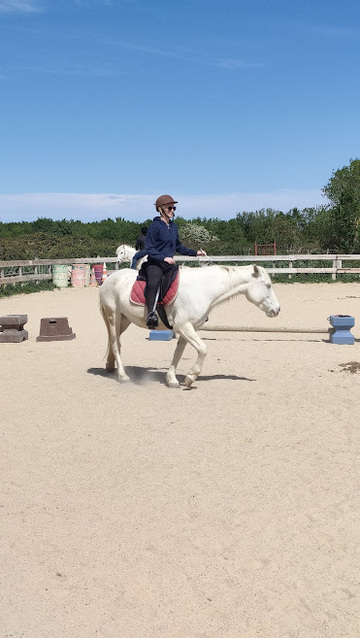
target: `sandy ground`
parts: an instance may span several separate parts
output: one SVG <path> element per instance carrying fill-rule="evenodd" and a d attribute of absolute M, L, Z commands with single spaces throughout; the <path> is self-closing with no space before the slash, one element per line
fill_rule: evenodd
<path fill-rule="evenodd" d="M 191 389 L 171 390 L 165 386 L 165 372 L 176 342 L 149 342 L 146 331 L 131 326 L 123 338 L 123 362 L 133 383 L 121 385 L 104 370 L 106 333 L 98 307 L 98 289 L 63 289 L 0 300 L 0 315 L 26 313 L 29 339 L 21 344 L 0 344 L 1 372 L 1 586 L 0 637 L 10 638 L 358 638 L 360 634 L 359 468 L 360 330 L 360 284 L 274 285 L 282 308 L 279 318 L 269 319 L 241 297 L 231 301 L 211 314 L 210 324 L 324 329 L 324 334 L 201 332 L 209 348 L 202 375 Z M 355 345 L 335 345 L 328 342 L 328 315 L 349 314 L 355 316 Z M 76 337 L 73 341 L 37 342 L 42 317 L 67 317 Z M 189 346 L 178 369 L 181 383 L 195 356 Z"/>

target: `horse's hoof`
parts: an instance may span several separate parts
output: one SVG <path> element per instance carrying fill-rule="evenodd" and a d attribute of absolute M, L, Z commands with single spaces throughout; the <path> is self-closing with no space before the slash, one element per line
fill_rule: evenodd
<path fill-rule="evenodd" d="M 167 384 L 169 388 L 175 388 L 179 389 L 180 387 L 180 385 L 178 381 L 170 381 L 172 382 L 168 382 Z"/>
<path fill-rule="evenodd" d="M 130 378 L 127 376 L 123 376 L 125 377 L 118 377 L 118 379 L 119 383 L 124 384 L 124 383 L 128 383 L 130 382 Z"/>
<path fill-rule="evenodd" d="M 110 373 L 114 373 L 115 371 L 115 366 L 106 365 L 106 371 Z"/>
<path fill-rule="evenodd" d="M 187 388 L 191 387 L 192 384 L 195 379 L 193 377 L 187 376 L 186 375 L 185 381 L 185 385 Z"/>

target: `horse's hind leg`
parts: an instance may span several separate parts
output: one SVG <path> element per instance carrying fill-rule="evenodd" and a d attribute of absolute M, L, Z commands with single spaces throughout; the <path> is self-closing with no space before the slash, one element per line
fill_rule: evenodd
<path fill-rule="evenodd" d="M 178 340 L 171 364 L 168 371 L 166 375 L 166 381 L 168 386 L 172 388 L 179 388 L 180 385 L 176 377 L 176 369 L 179 362 L 183 354 L 187 342 L 181 335 Z"/>
<path fill-rule="evenodd" d="M 115 369 L 115 359 L 112 347 L 111 346 L 111 333 L 109 316 L 112 311 L 102 305 L 100 307 L 102 315 L 107 331 L 108 337 L 108 341 L 106 359 L 106 370 L 109 372 L 113 372 Z"/>
<path fill-rule="evenodd" d="M 204 342 L 200 338 L 191 324 L 188 322 L 178 329 L 178 331 L 182 338 L 196 349 L 198 356 L 196 362 L 187 374 L 185 378 L 185 385 L 189 388 L 201 372 L 203 366 L 204 360 L 207 354 L 207 348 Z"/>

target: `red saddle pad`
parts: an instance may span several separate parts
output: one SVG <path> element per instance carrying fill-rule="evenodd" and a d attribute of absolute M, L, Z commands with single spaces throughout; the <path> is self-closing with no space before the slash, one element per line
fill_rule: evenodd
<path fill-rule="evenodd" d="M 135 304 L 145 306 L 146 304 L 144 293 L 146 282 L 141 280 L 137 279 L 134 284 L 131 290 L 130 297 L 131 302 Z M 175 298 L 178 292 L 179 280 L 180 273 L 178 269 L 178 271 L 175 278 L 161 302 L 165 307 L 172 302 Z"/>

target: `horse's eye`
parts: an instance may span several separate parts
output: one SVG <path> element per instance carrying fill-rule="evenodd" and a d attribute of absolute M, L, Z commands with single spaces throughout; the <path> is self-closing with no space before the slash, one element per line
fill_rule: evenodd
<path fill-rule="evenodd" d="M 269 289 L 271 288 L 271 284 L 269 283 L 265 285 L 267 286 L 266 287 Z"/>

